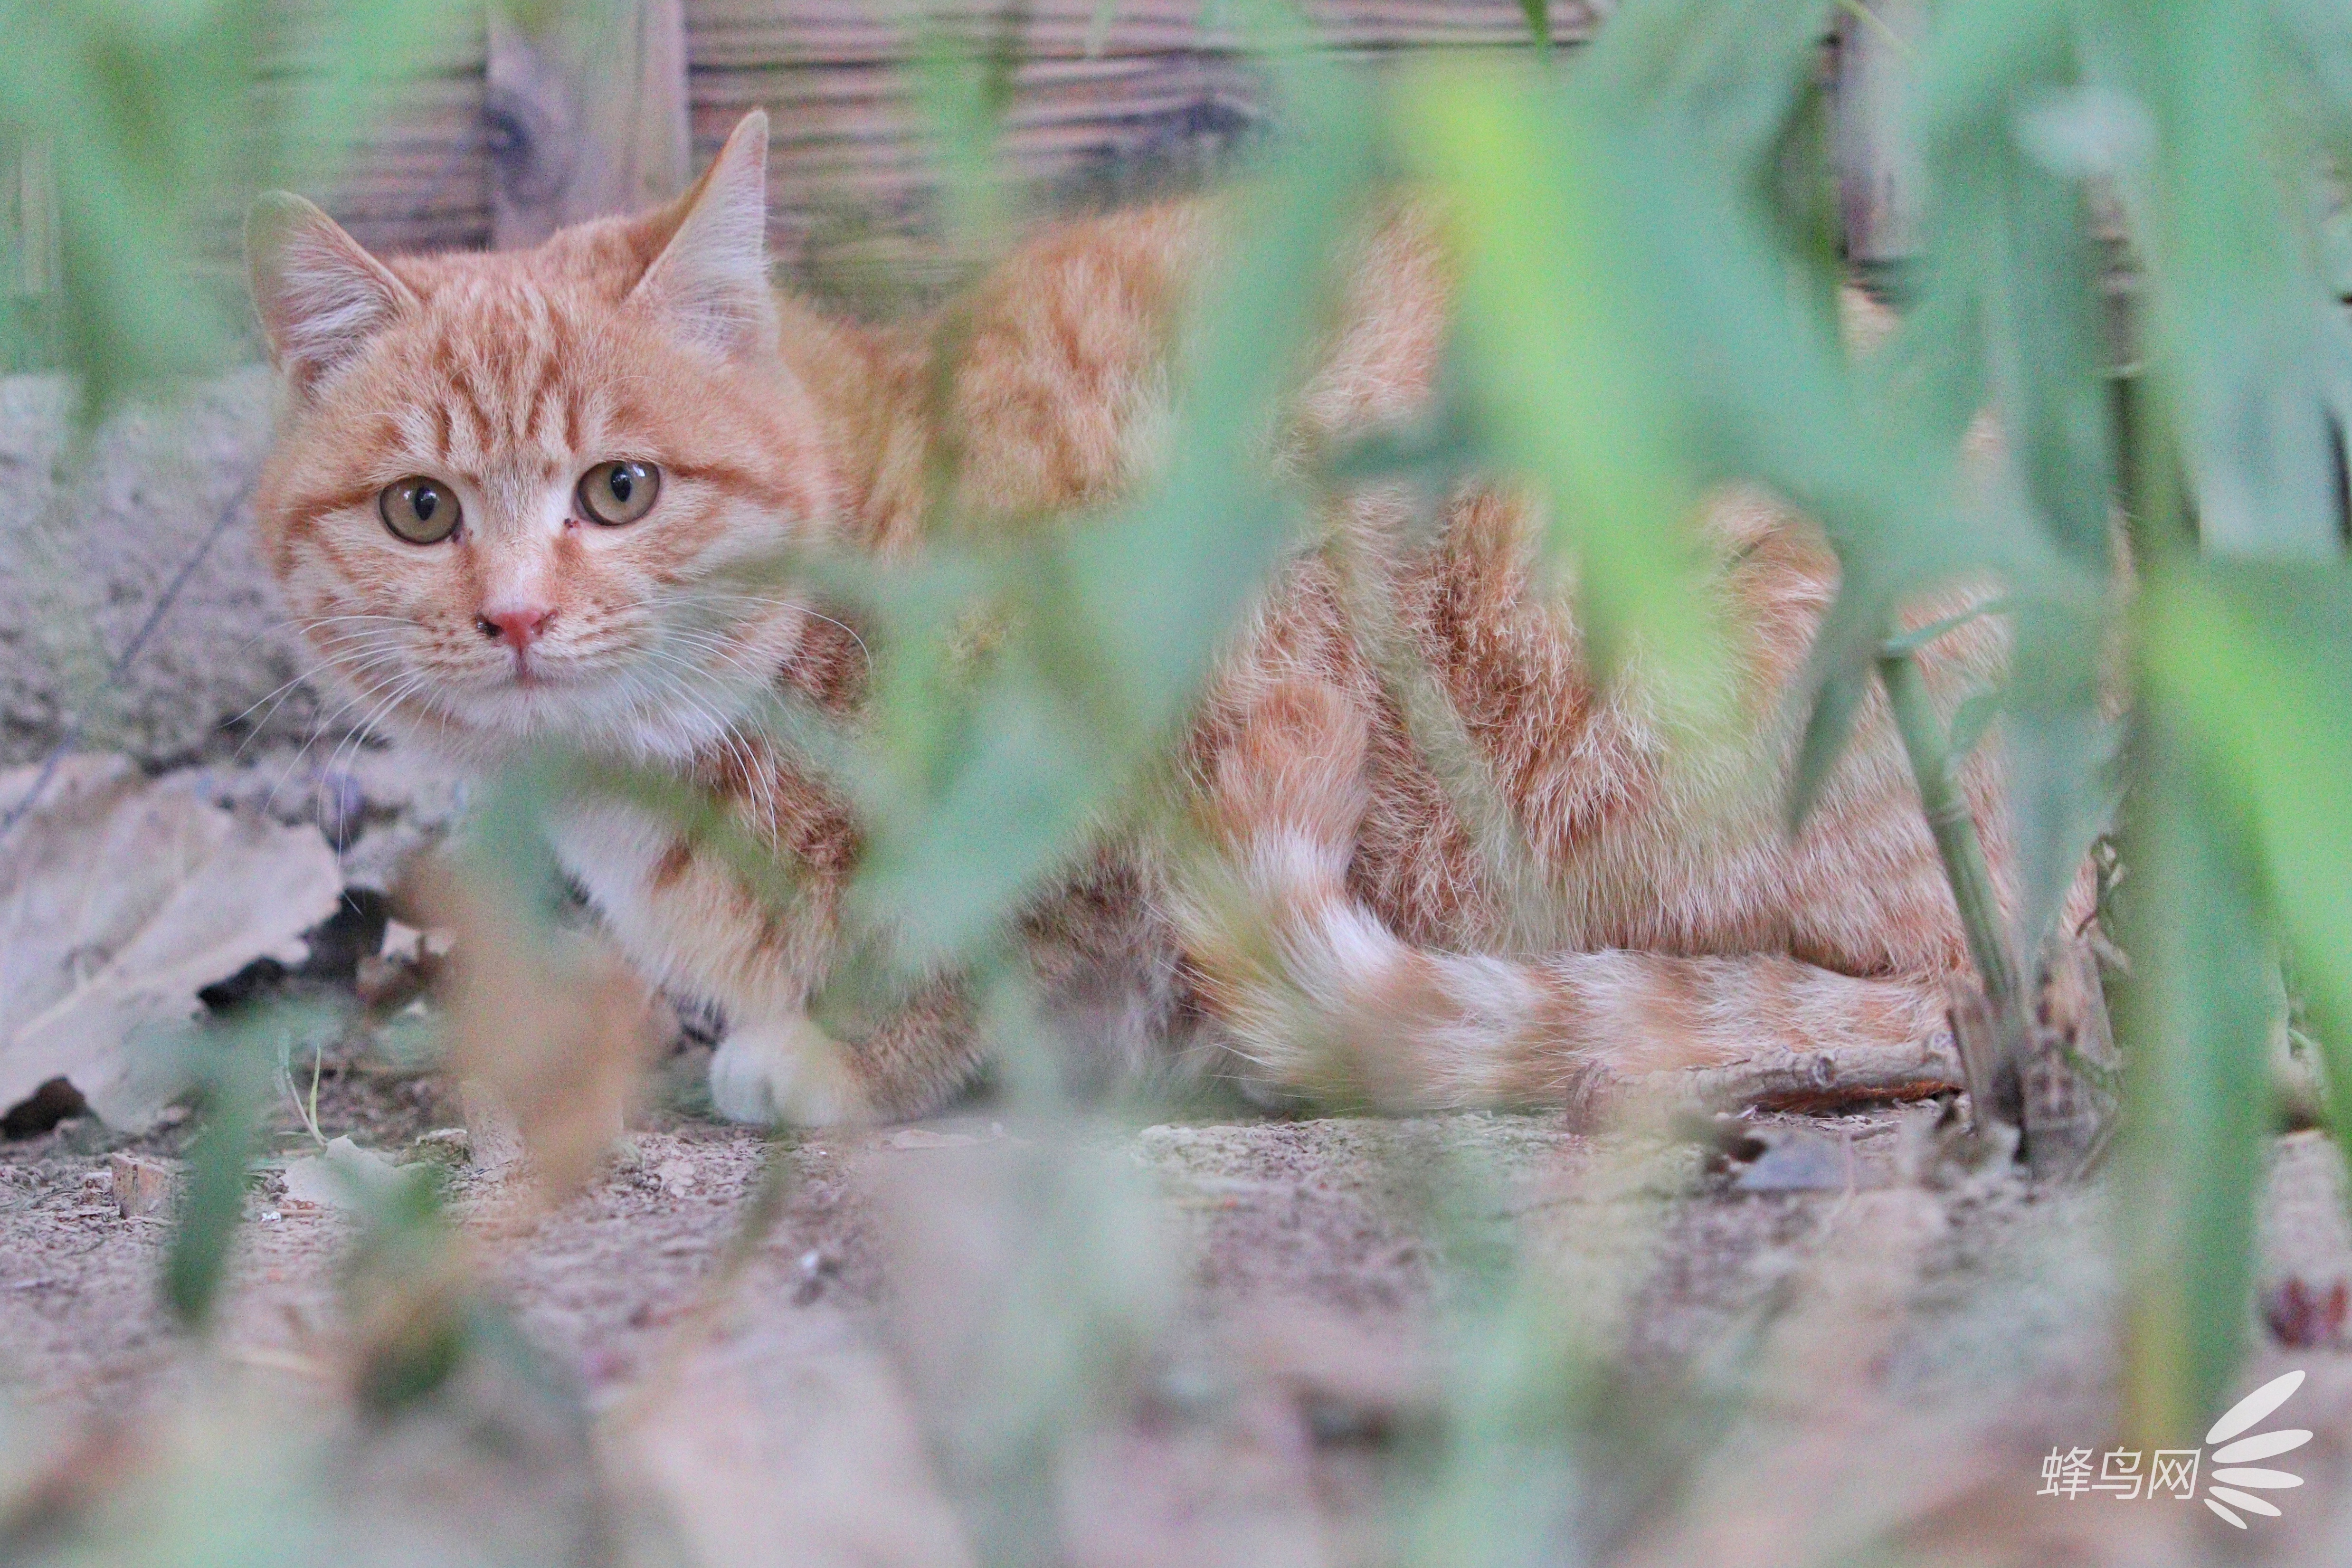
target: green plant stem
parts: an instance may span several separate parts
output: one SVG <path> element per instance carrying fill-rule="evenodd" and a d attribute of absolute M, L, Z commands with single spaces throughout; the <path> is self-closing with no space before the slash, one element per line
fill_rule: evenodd
<path fill-rule="evenodd" d="M 2111 375 L 2113 419 L 2116 449 L 2116 500 L 2124 518 L 2135 563 L 2143 571 L 2195 552 L 2198 542 L 2175 433 L 2162 387 L 2138 366 L 2126 366 Z"/>
<path fill-rule="evenodd" d="M 1909 648 L 1882 653 L 1877 665 L 1984 991 L 2001 1030 L 2005 1052 L 2020 1016 L 2019 969 L 2009 949 L 2001 911 L 1965 791 L 1960 785 L 1923 672 Z"/>

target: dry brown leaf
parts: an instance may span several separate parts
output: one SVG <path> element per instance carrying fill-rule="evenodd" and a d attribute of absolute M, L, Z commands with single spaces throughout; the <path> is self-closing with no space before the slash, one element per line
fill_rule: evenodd
<path fill-rule="evenodd" d="M 538 931 L 445 864 L 422 868 L 412 880 L 412 896 L 456 935 L 447 968 L 450 1066 L 460 1079 L 491 1089 L 518 1124 L 526 1152 L 551 1201 L 577 1190 L 619 1136 L 648 1062 L 663 1041 L 656 1004 L 646 986 L 608 944 L 589 933 L 567 931 Z"/>
<path fill-rule="evenodd" d="M 109 1124 L 139 1130 L 184 1085 L 163 1053 L 138 1049 L 138 1041 L 197 1015 L 197 991 L 265 955 L 295 962 L 303 955 L 300 934 L 332 914 L 343 883 L 334 854 L 317 831 L 236 815 L 146 780 L 122 757 L 88 754 L 65 760 L 41 799 L 0 846 L 0 1108 L 15 1104 L 53 1078 L 66 1077 Z M 14 805 L 33 785 L 34 768 L 0 774 L 0 801 Z"/>
<path fill-rule="evenodd" d="M 349 1136 L 340 1136 L 328 1142 L 319 1153 L 289 1161 L 283 1171 L 284 1198 L 289 1204 L 349 1209 L 359 1208 L 397 1186 L 402 1179 L 397 1168 L 379 1152 L 358 1146 Z"/>

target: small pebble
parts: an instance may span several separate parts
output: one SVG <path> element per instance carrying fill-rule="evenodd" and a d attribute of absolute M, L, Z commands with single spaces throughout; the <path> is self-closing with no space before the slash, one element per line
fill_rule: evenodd
<path fill-rule="evenodd" d="M 795 1304 L 805 1306 L 814 1301 L 823 1293 L 826 1280 L 837 1276 L 840 1270 L 839 1261 L 818 1248 L 804 1252 L 797 1262 L 795 1272 L 797 1280 L 793 1298 Z"/>

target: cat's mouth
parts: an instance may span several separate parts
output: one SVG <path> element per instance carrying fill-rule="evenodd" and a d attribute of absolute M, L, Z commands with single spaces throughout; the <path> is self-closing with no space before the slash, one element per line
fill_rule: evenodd
<path fill-rule="evenodd" d="M 453 710 L 467 726 L 490 733 L 535 734 L 552 729 L 567 731 L 593 719 L 604 708 L 602 682 L 582 672 L 562 668 L 548 661 L 533 659 L 526 663 L 511 662 L 495 671 L 483 671 L 462 695 L 453 692 Z"/>
<path fill-rule="evenodd" d="M 505 668 L 502 679 L 496 683 L 503 689 L 532 691 L 578 686 L 582 681 L 582 672 L 562 668 L 564 660 L 551 659 L 542 653 L 536 656 L 526 650 L 516 650 Z"/>

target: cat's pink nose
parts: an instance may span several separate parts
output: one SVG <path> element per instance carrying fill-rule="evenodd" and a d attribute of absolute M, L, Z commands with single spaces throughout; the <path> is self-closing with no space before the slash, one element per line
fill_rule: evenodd
<path fill-rule="evenodd" d="M 503 641 L 520 653 L 542 636 L 553 615 L 552 609 L 540 606 L 526 606 L 518 608 L 486 609 L 477 616 L 477 626 L 485 637 Z"/>

